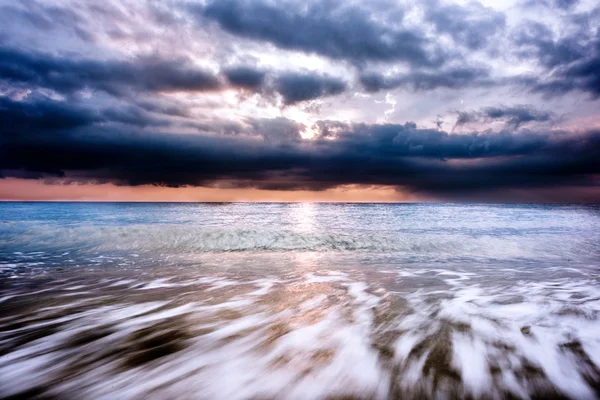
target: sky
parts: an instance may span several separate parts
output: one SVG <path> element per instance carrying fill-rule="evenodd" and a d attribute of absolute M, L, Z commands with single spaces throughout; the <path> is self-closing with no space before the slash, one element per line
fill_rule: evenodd
<path fill-rule="evenodd" d="M 53 0 L 0 0 L 0 200 L 212 201 L 384 201 L 565 202 L 587 203 L 600 202 L 600 5 L 595 1 L 574 0 L 396 1 L 143 0 Z"/>

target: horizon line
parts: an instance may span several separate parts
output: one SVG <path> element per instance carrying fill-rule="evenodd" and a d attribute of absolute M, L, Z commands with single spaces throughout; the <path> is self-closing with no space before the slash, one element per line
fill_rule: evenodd
<path fill-rule="evenodd" d="M 201 200 L 197 201 L 164 201 L 160 200 L 156 201 L 140 200 L 36 200 L 0 199 L 0 203 L 88 203 L 127 204 L 235 204 L 239 203 L 246 204 L 315 204 L 413 204 L 454 204 L 475 205 L 479 204 L 492 205 L 512 205 L 516 204 L 527 205 L 600 205 L 600 202 L 563 202 L 507 201 L 438 201 L 434 200 L 426 201 L 322 201 L 318 200 L 310 201 L 274 201 L 264 200 L 260 201 L 246 200 L 222 201 Z"/>

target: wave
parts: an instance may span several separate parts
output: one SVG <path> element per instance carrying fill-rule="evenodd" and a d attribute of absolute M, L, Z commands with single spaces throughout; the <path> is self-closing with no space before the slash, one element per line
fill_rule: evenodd
<path fill-rule="evenodd" d="M 537 234 L 520 235 L 460 234 L 453 232 L 403 232 L 356 230 L 333 230 L 316 232 L 287 229 L 261 229 L 209 227 L 164 224 L 117 226 L 83 226 L 61 227 L 15 224 L 5 224 L 0 230 L 0 253 L 26 251 L 71 252 L 107 252 L 116 251 L 173 254 L 220 252 L 354 252 L 399 253 L 418 256 L 436 257 L 520 259 L 585 259 L 587 255 L 593 259 L 599 252 L 598 244 L 580 238 L 561 235 Z"/>
<path fill-rule="evenodd" d="M 302 399 L 306 398 L 409 399 L 470 398 L 597 398 L 600 381 L 599 296 L 597 281 L 566 279 L 481 287 L 467 283 L 440 292 L 438 287 L 406 291 L 389 290 L 358 272 L 328 270 L 315 273 L 241 279 L 235 275 L 174 277 L 143 279 L 124 279 L 120 274 L 104 281 L 98 279 L 56 282 L 44 293 L 19 293 L 10 298 L 0 337 L 0 397 L 117 398 L 219 398 L 238 399 L 261 398 Z M 38 303 L 34 310 L 17 306 Z"/>
<path fill-rule="evenodd" d="M 382 235 L 363 234 L 329 233 L 318 234 L 290 230 L 228 229 L 141 225 L 122 227 L 84 227 L 49 229 L 40 227 L 31 230 L 0 236 L 5 244 L 20 245 L 34 242 L 39 247 L 71 247 L 91 249 L 140 250 L 151 249 L 158 251 L 221 252 L 252 251 L 286 251 L 309 250 L 319 251 L 336 250 L 357 250 L 388 251 L 398 249 L 400 244 L 397 237 Z M 411 247 L 415 248 L 420 245 L 414 242 Z"/>

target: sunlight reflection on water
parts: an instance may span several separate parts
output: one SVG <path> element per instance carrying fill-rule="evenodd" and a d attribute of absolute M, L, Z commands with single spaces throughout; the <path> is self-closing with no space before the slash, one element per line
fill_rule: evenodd
<path fill-rule="evenodd" d="M 146 206 L 63 205 L 60 213 L 48 205 L 0 205 L 0 284 L 0 397 L 83 398 L 286 398 L 295 399 L 341 397 L 366 398 L 558 398 L 596 398 L 600 385 L 600 296 L 598 274 L 600 216 L 596 208 L 565 206 L 350 206 L 312 204 L 233 206 L 150 205 Z"/>

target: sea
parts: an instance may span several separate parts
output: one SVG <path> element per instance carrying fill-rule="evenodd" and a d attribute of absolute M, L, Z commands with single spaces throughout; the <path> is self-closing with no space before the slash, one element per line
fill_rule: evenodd
<path fill-rule="evenodd" d="M 23 399 L 505 399 L 552 398 L 592 399 L 600 397 L 600 205 L 475 204 L 204 203 L 34 203 L 0 202 L 0 398 Z"/>

